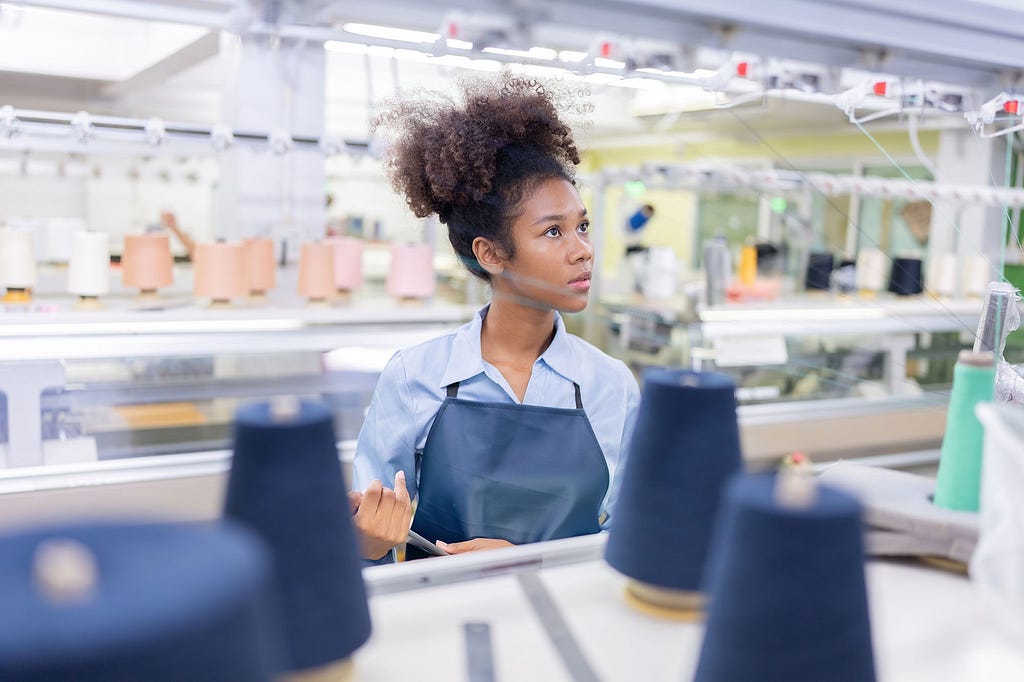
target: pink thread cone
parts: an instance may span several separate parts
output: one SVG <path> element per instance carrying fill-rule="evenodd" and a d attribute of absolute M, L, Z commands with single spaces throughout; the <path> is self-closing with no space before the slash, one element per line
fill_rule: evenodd
<path fill-rule="evenodd" d="M 171 285 L 173 281 L 173 263 L 168 234 L 155 234 L 129 235 L 125 237 L 121 261 L 122 269 L 122 281 L 124 286 L 148 290 L 153 290 Z"/>
<path fill-rule="evenodd" d="M 391 249 L 391 263 L 387 280 L 387 290 L 389 295 L 401 298 L 428 298 L 433 295 L 435 288 L 435 274 L 433 264 L 433 250 L 430 244 L 417 244 L 415 245 L 393 245 Z"/>
<path fill-rule="evenodd" d="M 338 237 L 330 240 L 335 250 L 334 271 L 336 288 L 340 291 L 348 291 L 360 287 L 363 282 L 362 260 L 363 256 L 363 244 L 361 240 L 351 237 Z"/>
<path fill-rule="evenodd" d="M 311 299 L 325 299 L 331 296 L 335 290 L 334 263 L 334 246 L 328 242 L 306 243 L 302 245 L 299 268 L 299 294 Z"/>
<path fill-rule="evenodd" d="M 253 294 L 261 294 L 273 289 L 276 283 L 276 267 L 274 251 L 274 241 L 268 238 L 251 238 L 244 241 L 246 251 L 248 286 L 249 292 Z"/>
<path fill-rule="evenodd" d="M 194 271 L 194 294 L 199 297 L 207 297 L 217 301 L 223 301 L 246 295 L 248 290 L 246 272 L 246 250 L 244 244 L 236 243 L 219 242 L 197 244 L 193 255 Z"/>

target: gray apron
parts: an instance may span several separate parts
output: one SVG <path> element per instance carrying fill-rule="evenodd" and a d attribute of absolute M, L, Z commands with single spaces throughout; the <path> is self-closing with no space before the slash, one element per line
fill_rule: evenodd
<path fill-rule="evenodd" d="M 465 400 L 457 397 L 459 382 L 447 386 L 447 395 L 435 418 L 419 461 L 418 505 L 412 528 L 430 541 L 458 542 L 480 537 L 502 539 L 518 544 L 596 533 L 600 530 L 599 512 L 610 481 L 606 461 L 582 404 L 579 386 L 575 384 L 576 409 Z M 407 555 L 410 559 L 424 556 L 417 551 Z"/>

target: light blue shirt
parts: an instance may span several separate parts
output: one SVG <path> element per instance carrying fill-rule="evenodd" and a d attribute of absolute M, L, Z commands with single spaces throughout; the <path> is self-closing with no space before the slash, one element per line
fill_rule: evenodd
<path fill-rule="evenodd" d="M 460 382 L 458 397 L 470 400 L 519 404 L 519 399 L 499 371 L 483 359 L 481 349 L 482 322 L 490 306 L 485 306 L 467 324 L 452 332 L 396 353 L 382 372 L 359 435 L 353 467 L 353 490 L 364 490 L 374 478 L 392 488 L 397 470 L 404 470 L 411 497 L 416 495 L 415 458 L 423 449 L 433 421 L 451 383 Z M 611 516 L 621 482 L 621 472 L 639 407 L 640 393 L 636 380 L 624 363 L 609 356 L 587 342 L 566 332 L 560 316 L 555 312 L 555 337 L 534 364 L 523 404 L 575 409 L 574 382 L 580 386 L 583 405 L 608 465 L 610 484 L 601 510 Z"/>

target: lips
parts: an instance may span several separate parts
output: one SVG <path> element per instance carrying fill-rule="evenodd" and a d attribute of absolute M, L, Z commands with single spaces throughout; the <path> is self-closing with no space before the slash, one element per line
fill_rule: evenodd
<path fill-rule="evenodd" d="M 576 290 L 585 291 L 589 290 L 591 283 L 591 272 L 586 272 L 569 282 L 569 287 Z"/>

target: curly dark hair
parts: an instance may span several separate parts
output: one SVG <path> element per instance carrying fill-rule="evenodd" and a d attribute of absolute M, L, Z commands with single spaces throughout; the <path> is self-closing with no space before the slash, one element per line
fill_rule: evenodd
<path fill-rule="evenodd" d="M 374 120 L 373 131 L 383 130 L 392 140 L 385 163 L 394 189 L 405 196 L 407 204 L 418 218 L 436 214 L 447 227 L 451 244 L 471 273 L 489 282 L 490 277 L 473 255 L 472 244 L 476 237 L 484 237 L 496 242 L 510 259 L 515 253 L 510 229 L 524 198 L 540 183 L 551 178 L 563 178 L 575 184 L 574 167 L 581 161 L 570 127 L 559 118 L 559 94 L 551 86 L 536 80 L 506 74 L 492 81 L 462 82 L 462 104 L 436 93 L 421 92 L 415 97 L 392 103 Z"/>

